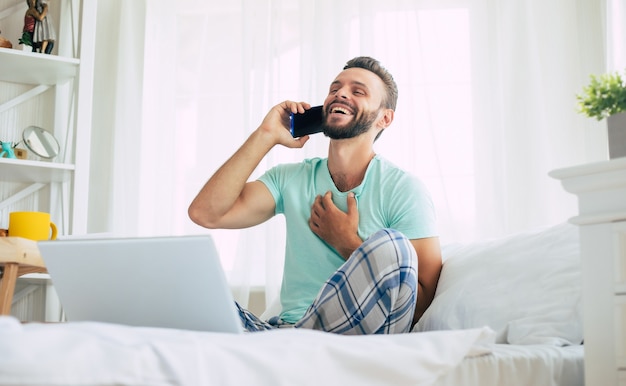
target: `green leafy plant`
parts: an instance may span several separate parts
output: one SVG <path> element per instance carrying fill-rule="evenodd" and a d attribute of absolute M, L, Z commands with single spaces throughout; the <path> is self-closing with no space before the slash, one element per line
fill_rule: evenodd
<path fill-rule="evenodd" d="M 579 111 L 589 117 L 601 120 L 610 116 L 626 110 L 626 84 L 619 72 L 609 73 L 598 76 L 594 75 L 589 76 L 591 80 L 588 86 L 583 88 L 583 93 L 576 95 L 578 103 Z"/>
<path fill-rule="evenodd" d="M 17 43 L 29 46 L 33 46 L 33 43 L 30 34 L 27 32 L 23 32 L 22 36 Z"/>

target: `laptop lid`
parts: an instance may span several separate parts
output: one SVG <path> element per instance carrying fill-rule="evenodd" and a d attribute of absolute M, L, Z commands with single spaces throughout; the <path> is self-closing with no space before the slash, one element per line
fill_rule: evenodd
<path fill-rule="evenodd" d="M 83 239 L 44 241 L 37 243 L 68 321 L 92 321 L 116 323 L 137 326 L 159 327 L 206 331 L 240 333 L 243 329 L 212 238 L 206 235 L 196 236 L 133 238 Z"/>

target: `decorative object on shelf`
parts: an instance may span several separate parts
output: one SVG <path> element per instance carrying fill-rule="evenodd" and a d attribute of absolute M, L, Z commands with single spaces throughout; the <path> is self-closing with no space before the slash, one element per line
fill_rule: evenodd
<path fill-rule="evenodd" d="M 16 156 L 13 150 L 14 146 L 12 142 L 6 142 L 0 141 L 1 149 L 0 154 L 0 158 L 16 158 Z"/>
<path fill-rule="evenodd" d="M 9 213 L 9 224 L 8 231 L 11 237 L 20 237 L 36 241 L 49 240 L 55 240 L 57 236 L 57 227 L 51 220 L 50 214 L 45 212 L 27 211 L 20 212 L 13 212 Z"/>
<path fill-rule="evenodd" d="M 51 159 L 58 155 L 60 150 L 60 146 L 53 134 L 40 127 L 34 126 L 28 126 L 23 132 L 23 141 L 26 147 L 33 153 L 42 158 Z"/>
<path fill-rule="evenodd" d="M 26 12 L 24 18 L 24 23 L 22 35 L 18 42 L 25 47 L 31 47 L 32 52 L 37 52 L 37 48 L 33 42 L 33 37 L 36 20 L 32 10 L 34 7 L 32 0 L 28 0 L 28 5 L 29 7 Z"/>
<path fill-rule="evenodd" d="M 11 42 L 0 35 L 0 47 L 5 48 L 12 48 L 13 46 Z M 1 34 L 1 30 L 0 32 Z"/>
<path fill-rule="evenodd" d="M 16 157 L 18 159 L 26 160 L 28 157 L 28 153 L 26 149 L 18 148 L 13 147 L 15 148 L 13 149 Z"/>
<path fill-rule="evenodd" d="M 606 118 L 608 130 L 609 154 L 610 159 L 626 157 L 626 83 L 619 72 L 603 74 L 599 76 L 591 75 L 591 80 L 589 85 L 583 88 L 583 93 L 576 95 L 580 112 L 591 118 L 595 118 L 601 120 Z"/>
<path fill-rule="evenodd" d="M 24 26 L 22 36 L 19 40 L 20 44 L 32 47 L 32 52 L 39 52 L 47 54 L 51 53 L 55 43 L 56 35 L 54 27 L 48 15 L 48 5 L 46 1 L 42 0 L 27 0 L 28 8 L 25 14 L 24 21 Z"/>

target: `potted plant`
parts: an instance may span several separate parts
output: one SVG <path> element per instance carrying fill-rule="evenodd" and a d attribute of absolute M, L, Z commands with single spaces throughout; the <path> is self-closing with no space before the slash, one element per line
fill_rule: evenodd
<path fill-rule="evenodd" d="M 579 111 L 587 116 L 598 120 L 607 119 L 609 150 L 609 155 L 610 159 L 622 157 L 626 157 L 626 83 L 619 72 L 601 74 L 600 76 L 590 75 L 591 82 L 583 89 L 583 93 L 576 95 L 578 103 Z"/>

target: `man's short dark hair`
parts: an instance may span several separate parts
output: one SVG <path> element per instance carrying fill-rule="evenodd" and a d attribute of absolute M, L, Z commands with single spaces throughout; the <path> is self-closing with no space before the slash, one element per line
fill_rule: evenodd
<path fill-rule="evenodd" d="M 362 56 L 351 59 L 347 62 L 343 69 L 345 70 L 351 68 L 361 68 L 369 71 L 377 75 L 383 82 L 387 91 L 386 95 L 383 99 L 383 103 L 384 107 L 395 111 L 398 97 L 398 90 L 397 85 L 392 76 L 385 67 L 382 66 L 379 61 L 370 57 Z"/>

